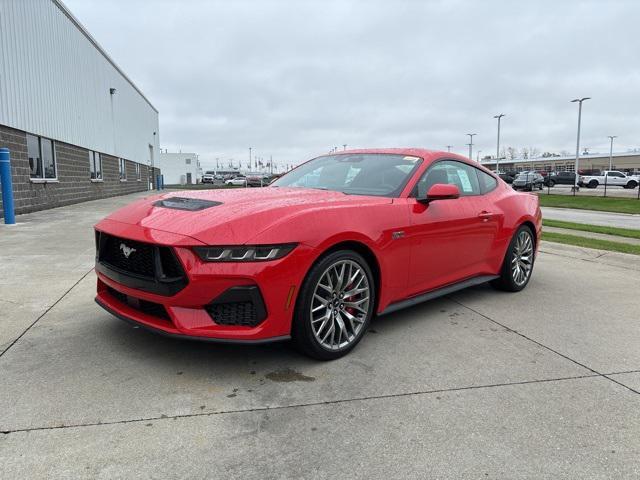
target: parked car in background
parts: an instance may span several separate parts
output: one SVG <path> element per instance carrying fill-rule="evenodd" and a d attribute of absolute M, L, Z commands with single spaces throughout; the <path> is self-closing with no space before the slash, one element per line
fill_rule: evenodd
<path fill-rule="evenodd" d="M 211 171 L 207 171 L 202 177 L 201 182 L 204 183 L 212 183 L 213 185 L 215 178 L 215 172 Z"/>
<path fill-rule="evenodd" d="M 575 185 L 576 172 L 568 171 L 563 171 L 561 172 L 552 172 L 545 178 L 544 183 L 545 186 L 553 187 L 557 184 L 562 185 Z"/>
<path fill-rule="evenodd" d="M 242 176 L 237 176 L 231 179 L 226 180 L 225 183 L 226 185 L 239 186 L 246 186 L 247 184 L 247 179 L 245 176 L 241 175 Z"/>
<path fill-rule="evenodd" d="M 531 191 L 536 188 L 540 190 L 543 188 L 544 182 L 544 178 L 539 173 L 532 171 L 526 171 L 518 174 L 513 181 L 512 186 L 515 190 L 524 190 Z"/>
<path fill-rule="evenodd" d="M 604 185 L 606 181 L 607 186 L 622 186 L 623 188 L 632 189 L 636 188 L 640 183 L 640 177 L 627 175 L 619 171 L 605 171 L 598 175 L 580 175 L 578 184 L 581 186 L 585 186 L 588 188 L 596 188 L 600 185 Z"/>
<path fill-rule="evenodd" d="M 247 186 L 252 187 L 262 187 L 268 185 L 268 181 L 266 179 L 268 174 L 260 173 L 248 173 L 246 177 L 247 182 Z"/>
<path fill-rule="evenodd" d="M 503 172 L 505 173 L 500 173 L 498 174 L 500 178 L 504 181 L 509 184 L 512 184 L 514 179 L 517 174 L 514 172 Z"/>

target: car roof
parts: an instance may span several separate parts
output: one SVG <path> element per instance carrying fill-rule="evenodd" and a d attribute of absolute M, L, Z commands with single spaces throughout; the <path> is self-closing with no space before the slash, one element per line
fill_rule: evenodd
<path fill-rule="evenodd" d="M 333 155 L 353 154 L 393 154 L 420 157 L 424 159 L 425 169 L 434 161 L 443 158 L 460 161 L 482 170 L 492 175 L 497 175 L 485 166 L 464 156 L 451 152 L 414 147 L 401 147 L 399 148 L 376 148 L 354 149 L 335 152 Z M 325 154 L 320 156 L 332 155 L 333 154 Z"/>

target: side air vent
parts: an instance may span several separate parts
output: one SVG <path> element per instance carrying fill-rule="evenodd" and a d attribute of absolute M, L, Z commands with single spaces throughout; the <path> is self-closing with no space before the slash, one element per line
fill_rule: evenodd
<path fill-rule="evenodd" d="M 231 287 L 205 307 L 214 322 L 219 325 L 255 327 L 265 320 L 267 313 L 261 293 L 257 286 L 244 286 L 240 287 Z"/>
<path fill-rule="evenodd" d="M 157 207 L 189 211 L 198 211 L 223 204 L 222 202 L 193 198 L 175 197 L 171 197 L 155 202 L 153 205 Z"/>

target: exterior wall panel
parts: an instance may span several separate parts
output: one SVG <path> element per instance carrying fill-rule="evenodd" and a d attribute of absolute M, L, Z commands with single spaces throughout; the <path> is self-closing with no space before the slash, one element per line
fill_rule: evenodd
<path fill-rule="evenodd" d="M 142 94 L 95 44 L 85 31 L 77 24 L 69 12 L 57 0 L 0 0 L 0 124 L 74 145 L 81 145 L 89 149 L 147 164 L 150 160 L 149 145 L 153 146 L 156 157 L 159 151 L 158 113 Z M 111 95 L 109 89 L 115 87 L 116 93 Z"/>
<path fill-rule="evenodd" d="M 140 164 L 141 182 L 136 179 L 135 162 L 126 161 L 128 181 L 121 182 L 119 176 L 119 158 L 102 153 L 103 182 L 91 182 L 90 177 L 88 149 L 61 142 L 55 142 L 56 161 L 58 172 L 58 181 L 43 183 L 32 183 L 29 178 L 30 172 L 27 155 L 27 146 L 26 133 L 0 125 L 0 145 L 8 147 L 11 153 L 11 165 L 16 214 L 21 214 L 92 200 L 148 190 L 150 169 L 146 164 Z M 0 217 L 3 217 L 2 202 L 0 198 Z"/>

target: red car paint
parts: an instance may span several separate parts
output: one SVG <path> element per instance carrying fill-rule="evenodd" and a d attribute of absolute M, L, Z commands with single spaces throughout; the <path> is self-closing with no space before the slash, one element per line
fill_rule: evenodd
<path fill-rule="evenodd" d="M 414 186 L 433 161 L 444 158 L 464 162 L 489 173 L 486 169 L 466 158 L 449 153 L 415 149 L 369 149 L 348 151 L 343 153 L 390 153 L 421 157 L 423 161 L 398 198 L 350 195 L 338 192 L 299 188 L 268 187 L 260 189 L 242 189 L 191 191 L 150 196 L 113 213 L 96 225 L 96 231 L 124 239 L 173 248 L 188 278 L 188 285 L 172 296 L 161 295 L 123 285 L 104 273 L 98 272 L 97 302 L 115 315 L 169 334 L 232 341 L 259 341 L 289 337 L 299 287 L 311 266 L 324 252 L 342 242 L 356 243 L 369 251 L 377 263 L 378 298 L 376 311 L 381 312 L 392 303 L 475 276 L 498 274 L 508 245 L 515 230 L 525 222 L 531 223 L 538 239 L 541 232 L 541 215 L 536 195 L 516 192 L 499 178 L 497 188 L 485 194 L 423 204 L 409 196 Z M 256 327 L 218 325 L 203 308 L 231 286 L 257 285 L 262 295 L 267 313 L 266 319 Z M 278 260 L 258 262 L 206 263 L 194 252 L 193 247 L 209 245 L 264 245 L 298 243 L 290 254 Z M 156 207 L 154 202 L 176 196 L 212 200 L 222 204 L 200 211 L 186 211 Z M 121 301 L 109 292 L 109 288 L 133 298 L 163 305 L 170 318 L 158 318 Z"/>

